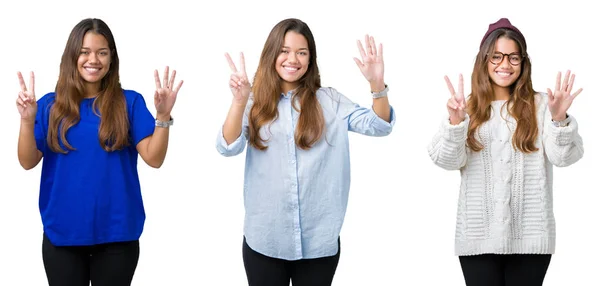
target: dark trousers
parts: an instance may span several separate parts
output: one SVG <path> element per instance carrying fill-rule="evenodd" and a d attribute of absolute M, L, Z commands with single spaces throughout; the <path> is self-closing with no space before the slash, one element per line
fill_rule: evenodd
<path fill-rule="evenodd" d="M 550 263 L 551 255 L 523 254 L 504 255 L 488 254 L 483 255 L 467 256 L 460 256 L 459 258 L 465 280 L 467 286 L 541 286 Z"/>
<path fill-rule="evenodd" d="M 139 241 L 132 241 L 111 243 L 88 246 L 54 246 L 44 234 L 42 246 L 42 250 L 43 260 L 47 278 L 50 286 L 90 286 L 90 280 L 93 286 L 130 286 L 134 273 L 137 266 L 139 255 Z"/>
<path fill-rule="evenodd" d="M 247 244 L 244 237 L 243 248 L 243 259 L 249 286 L 289 286 L 290 280 L 293 286 L 330 286 L 332 282 L 338 263 L 340 255 L 341 245 L 337 254 L 333 256 L 313 259 L 306 259 L 291 261 L 269 257 L 261 254 L 251 249 Z M 340 243 L 338 238 L 338 244 Z"/>

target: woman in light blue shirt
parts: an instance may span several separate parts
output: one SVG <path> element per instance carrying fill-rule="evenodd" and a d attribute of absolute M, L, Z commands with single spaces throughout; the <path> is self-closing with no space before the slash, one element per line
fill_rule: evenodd
<path fill-rule="evenodd" d="M 347 205 L 350 182 L 348 131 L 373 136 L 385 136 L 391 133 L 394 122 L 394 113 L 387 99 L 387 87 L 384 82 L 384 68 L 381 43 L 377 49 L 373 37 L 365 36 L 365 48 L 357 41 L 362 60 L 354 59 L 360 70 L 370 83 L 373 100 L 372 109 L 359 106 L 333 88 L 321 87 L 314 38 L 308 26 L 298 19 L 287 19 L 278 23 L 271 31 L 265 44 L 254 80 L 251 86 L 246 73 L 244 55 L 240 54 L 239 70 L 230 57 L 226 54 L 232 72 L 230 86 L 233 96 L 231 107 L 217 139 L 216 149 L 224 156 L 240 155 L 248 142 L 244 187 L 245 212 L 243 258 L 249 285 L 288 285 L 291 279 L 294 285 L 331 285 L 339 258 L 339 236 Z"/>

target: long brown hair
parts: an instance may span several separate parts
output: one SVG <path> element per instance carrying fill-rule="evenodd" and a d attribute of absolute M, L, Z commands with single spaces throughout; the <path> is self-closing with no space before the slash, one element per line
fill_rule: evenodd
<path fill-rule="evenodd" d="M 78 71 L 78 60 L 83 43 L 83 39 L 87 32 L 92 32 L 103 36 L 108 42 L 111 60 L 109 70 L 106 75 L 101 79 L 100 92 L 94 100 L 93 110 L 101 119 L 98 136 L 99 142 L 103 149 L 110 152 L 121 149 L 130 144 L 128 135 L 129 127 L 126 103 L 119 79 L 119 59 L 113 35 L 106 23 L 99 19 L 88 18 L 81 21 L 72 29 L 62 56 L 59 77 L 55 90 L 55 99 L 50 112 L 47 140 L 52 152 L 67 153 L 61 146 L 61 142 L 68 150 L 76 150 L 67 142 L 66 134 L 69 129 L 79 122 L 80 118 L 79 106 L 85 95 L 85 88 L 84 81 Z"/>
<path fill-rule="evenodd" d="M 474 151 L 481 151 L 483 148 L 482 144 L 476 138 L 476 134 L 479 127 L 485 122 L 490 119 L 491 113 L 491 104 L 494 99 L 494 92 L 488 70 L 488 56 L 495 52 L 496 43 L 499 37 L 505 37 L 516 42 L 522 55 L 523 59 L 520 64 L 521 66 L 521 72 L 516 82 L 510 86 L 510 96 L 507 102 L 508 110 L 509 114 L 516 120 L 517 126 L 512 139 L 512 143 L 513 147 L 525 153 L 530 153 L 538 150 L 535 144 L 538 134 L 538 129 L 536 115 L 535 92 L 532 86 L 531 73 L 531 63 L 526 51 L 524 42 L 514 31 L 507 29 L 498 29 L 491 33 L 482 46 L 478 54 L 475 62 L 471 85 L 472 91 L 467 103 L 467 112 L 470 117 L 470 122 L 467 135 L 467 145 Z"/>
<path fill-rule="evenodd" d="M 309 52 L 309 62 L 307 71 L 299 81 L 299 86 L 294 92 L 292 102 L 299 101 L 300 109 L 293 105 L 300 113 L 295 133 L 295 144 L 302 149 L 307 150 L 322 137 L 324 126 L 324 117 L 316 95 L 317 90 L 321 87 L 319 70 L 317 64 L 317 55 L 315 42 L 311 31 L 306 23 L 297 19 L 285 19 L 277 24 L 271 31 L 265 43 L 254 79 L 252 88 L 254 101 L 249 114 L 249 144 L 260 150 L 265 150 L 268 139 L 261 138 L 259 131 L 261 127 L 277 119 L 278 115 L 277 107 L 280 99 L 282 81 L 275 68 L 276 61 L 284 44 L 284 37 L 288 31 L 294 31 L 304 36 L 307 40 Z"/>

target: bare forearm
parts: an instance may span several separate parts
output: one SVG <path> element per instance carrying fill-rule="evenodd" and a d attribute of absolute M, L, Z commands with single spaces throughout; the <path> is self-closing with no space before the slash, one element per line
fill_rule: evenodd
<path fill-rule="evenodd" d="M 27 170 L 32 168 L 36 166 L 39 162 L 41 158 L 41 152 L 37 148 L 34 133 L 34 122 L 21 121 L 19 137 L 18 144 L 18 158 L 20 163 L 23 168 Z"/>
<path fill-rule="evenodd" d="M 155 127 L 153 134 L 150 139 L 147 148 L 147 152 L 149 159 L 147 163 L 152 167 L 159 168 L 163 163 L 165 159 L 167 153 L 169 137 L 169 128 L 159 127 Z M 157 120 L 166 121 L 170 120 L 170 116 L 160 117 L 162 116 L 157 116 Z"/>
<path fill-rule="evenodd" d="M 390 107 L 388 97 L 384 96 L 385 97 L 375 98 L 373 100 L 373 109 L 376 114 L 382 119 L 390 123 Z M 371 84 L 370 83 L 371 91 L 377 91 L 375 92 L 381 91 L 385 89 L 385 85 L 383 81 L 379 81 Z"/>
<path fill-rule="evenodd" d="M 386 95 L 385 97 L 377 98 L 378 99 L 373 99 L 373 109 L 374 111 L 379 117 L 387 122 L 390 122 L 390 112 L 391 108 L 389 104 L 388 98 Z"/>
<path fill-rule="evenodd" d="M 245 108 L 246 103 L 238 103 L 234 101 L 232 103 L 225 121 L 223 127 L 223 136 L 227 144 L 231 144 L 240 136 L 242 129 L 242 125 Z"/>

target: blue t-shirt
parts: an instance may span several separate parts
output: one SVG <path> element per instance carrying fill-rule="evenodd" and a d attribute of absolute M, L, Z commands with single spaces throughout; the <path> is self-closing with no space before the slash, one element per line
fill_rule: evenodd
<path fill-rule="evenodd" d="M 38 108 L 34 130 L 37 147 L 43 154 L 43 162 L 40 187 L 39 206 L 44 232 L 52 243 L 57 246 L 78 245 L 90 245 L 113 242 L 137 240 L 141 235 L 145 220 L 145 216 L 137 168 L 138 153 L 135 147 L 139 142 L 154 132 L 154 118 L 146 106 L 143 96 L 135 91 L 123 90 L 126 99 L 129 124 L 130 145 L 119 151 L 107 152 L 101 147 L 98 135 L 101 120 L 92 109 L 94 99 L 84 99 L 80 105 L 80 121 L 68 130 L 66 135 L 67 141 L 77 150 L 68 150 L 67 154 L 53 152 L 47 144 L 47 139 L 50 110 L 55 98 L 55 93 L 48 93 L 38 100 Z"/>

